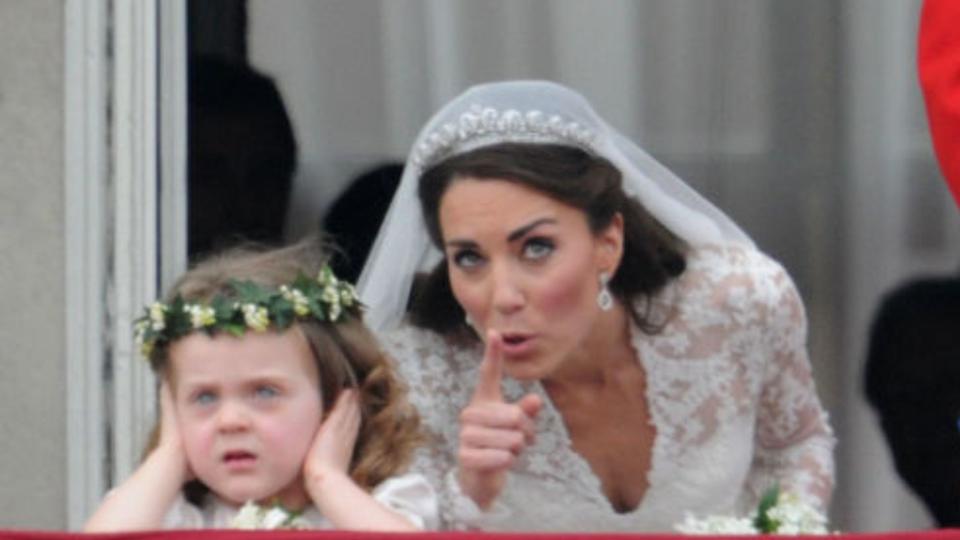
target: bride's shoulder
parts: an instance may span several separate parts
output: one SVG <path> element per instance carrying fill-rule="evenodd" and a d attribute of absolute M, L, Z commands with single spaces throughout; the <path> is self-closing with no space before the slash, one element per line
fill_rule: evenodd
<path fill-rule="evenodd" d="M 432 370 L 451 371 L 460 371 L 466 367 L 475 365 L 479 349 L 475 346 L 455 341 L 433 331 L 405 322 L 395 329 L 377 335 L 385 352 L 394 359 L 401 371 L 420 370 L 427 368 Z"/>
<path fill-rule="evenodd" d="M 678 287 L 688 295 L 697 295 L 728 308 L 746 308 L 778 301 L 785 295 L 795 296 L 795 287 L 785 268 L 773 258 L 752 246 L 743 244 L 723 245 L 706 244 L 692 248 L 687 257 L 687 268 L 678 280 Z"/>
<path fill-rule="evenodd" d="M 427 347 L 435 351 L 443 345 L 443 338 L 434 332 L 421 328 L 407 322 L 405 322 L 393 329 L 378 333 L 377 336 L 383 346 L 388 352 L 395 349 L 403 350 L 408 348 Z"/>
<path fill-rule="evenodd" d="M 716 273 L 725 274 L 733 273 L 750 274 L 761 274 L 775 270 L 782 271 L 782 266 L 773 258 L 751 245 L 738 243 L 736 244 L 703 244 L 692 247 L 687 254 L 687 269 L 697 271 L 711 270 Z"/>

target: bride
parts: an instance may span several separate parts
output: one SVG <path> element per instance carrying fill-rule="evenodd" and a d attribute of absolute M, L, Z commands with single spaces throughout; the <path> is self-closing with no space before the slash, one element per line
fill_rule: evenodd
<path fill-rule="evenodd" d="M 422 130 L 411 152 L 399 188 L 360 281 L 360 294 L 369 308 L 366 317 L 398 364 L 427 428 L 427 442 L 413 465 L 438 487 L 445 527 L 496 530 L 669 531 L 688 511 L 697 514 L 747 514 L 765 491 L 775 484 L 825 511 L 833 486 L 833 435 L 816 394 L 806 351 L 806 320 L 799 294 L 781 266 L 760 252 L 732 221 L 599 117 L 579 94 L 552 82 L 518 81 L 475 86 L 441 109 Z"/>

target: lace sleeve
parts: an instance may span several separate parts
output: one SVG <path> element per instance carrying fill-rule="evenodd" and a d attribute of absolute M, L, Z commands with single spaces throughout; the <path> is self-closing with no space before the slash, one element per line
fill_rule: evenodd
<path fill-rule="evenodd" d="M 443 530 L 476 528 L 484 526 L 491 519 L 496 519 L 500 512 L 481 512 L 470 498 L 460 492 L 456 477 L 456 460 L 459 432 L 459 413 L 469 398 L 476 377 L 474 372 L 479 360 L 473 351 L 456 348 L 444 342 L 439 336 L 417 329 L 404 327 L 381 338 L 385 348 L 395 361 L 400 375 L 408 386 L 410 393 L 410 400 L 420 414 L 426 441 L 415 453 L 410 471 L 424 476 L 436 492 L 439 512 L 439 528 Z"/>
<path fill-rule="evenodd" d="M 747 508 L 754 507 L 760 496 L 775 483 L 818 506 L 821 510 L 826 510 L 833 487 L 833 448 L 836 441 L 817 396 L 806 347 L 807 322 L 803 304 L 791 279 L 780 265 L 761 255 L 757 287 L 766 324 L 764 344 L 768 349 L 758 404 L 754 459 L 746 482 L 744 495 Z"/>

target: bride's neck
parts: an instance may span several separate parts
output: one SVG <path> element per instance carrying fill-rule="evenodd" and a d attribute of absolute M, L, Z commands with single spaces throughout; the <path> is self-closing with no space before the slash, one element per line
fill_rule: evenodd
<path fill-rule="evenodd" d="M 629 317 L 624 307 L 618 302 L 613 309 L 603 312 L 596 318 L 592 329 L 584 343 L 571 354 L 553 374 L 541 381 L 544 387 L 550 391 L 558 390 L 601 389 L 614 380 L 622 369 L 636 366 L 636 359 L 630 336 Z"/>

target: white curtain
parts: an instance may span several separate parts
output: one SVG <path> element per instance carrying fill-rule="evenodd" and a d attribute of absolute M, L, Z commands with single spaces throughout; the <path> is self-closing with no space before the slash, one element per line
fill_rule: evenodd
<path fill-rule="evenodd" d="M 249 0 L 250 52 L 254 66 L 276 77 L 292 117 L 302 153 L 289 230 L 293 236 L 316 227 L 321 214 L 354 173 L 383 159 L 402 160 L 420 126 L 436 108 L 471 84 L 498 78 L 551 78 L 581 90 L 602 114 L 735 217 L 763 249 L 785 263 L 806 299 L 811 323 L 810 347 L 821 395 L 837 429 L 839 485 L 833 510 L 834 526 L 848 531 L 926 527 L 930 521 L 916 502 L 901 503 L 904 490 L 889 464 L 888 453 L 862 397 L 860 374 L 868 323 L 881 292 L 917 272 L 952 272 L 960 261 L 960 221 L 932 160 L 913 63 L 918 0 L 809 0 L 805 2 L 661 0 L 382 0 L 321 2 Z"/>

